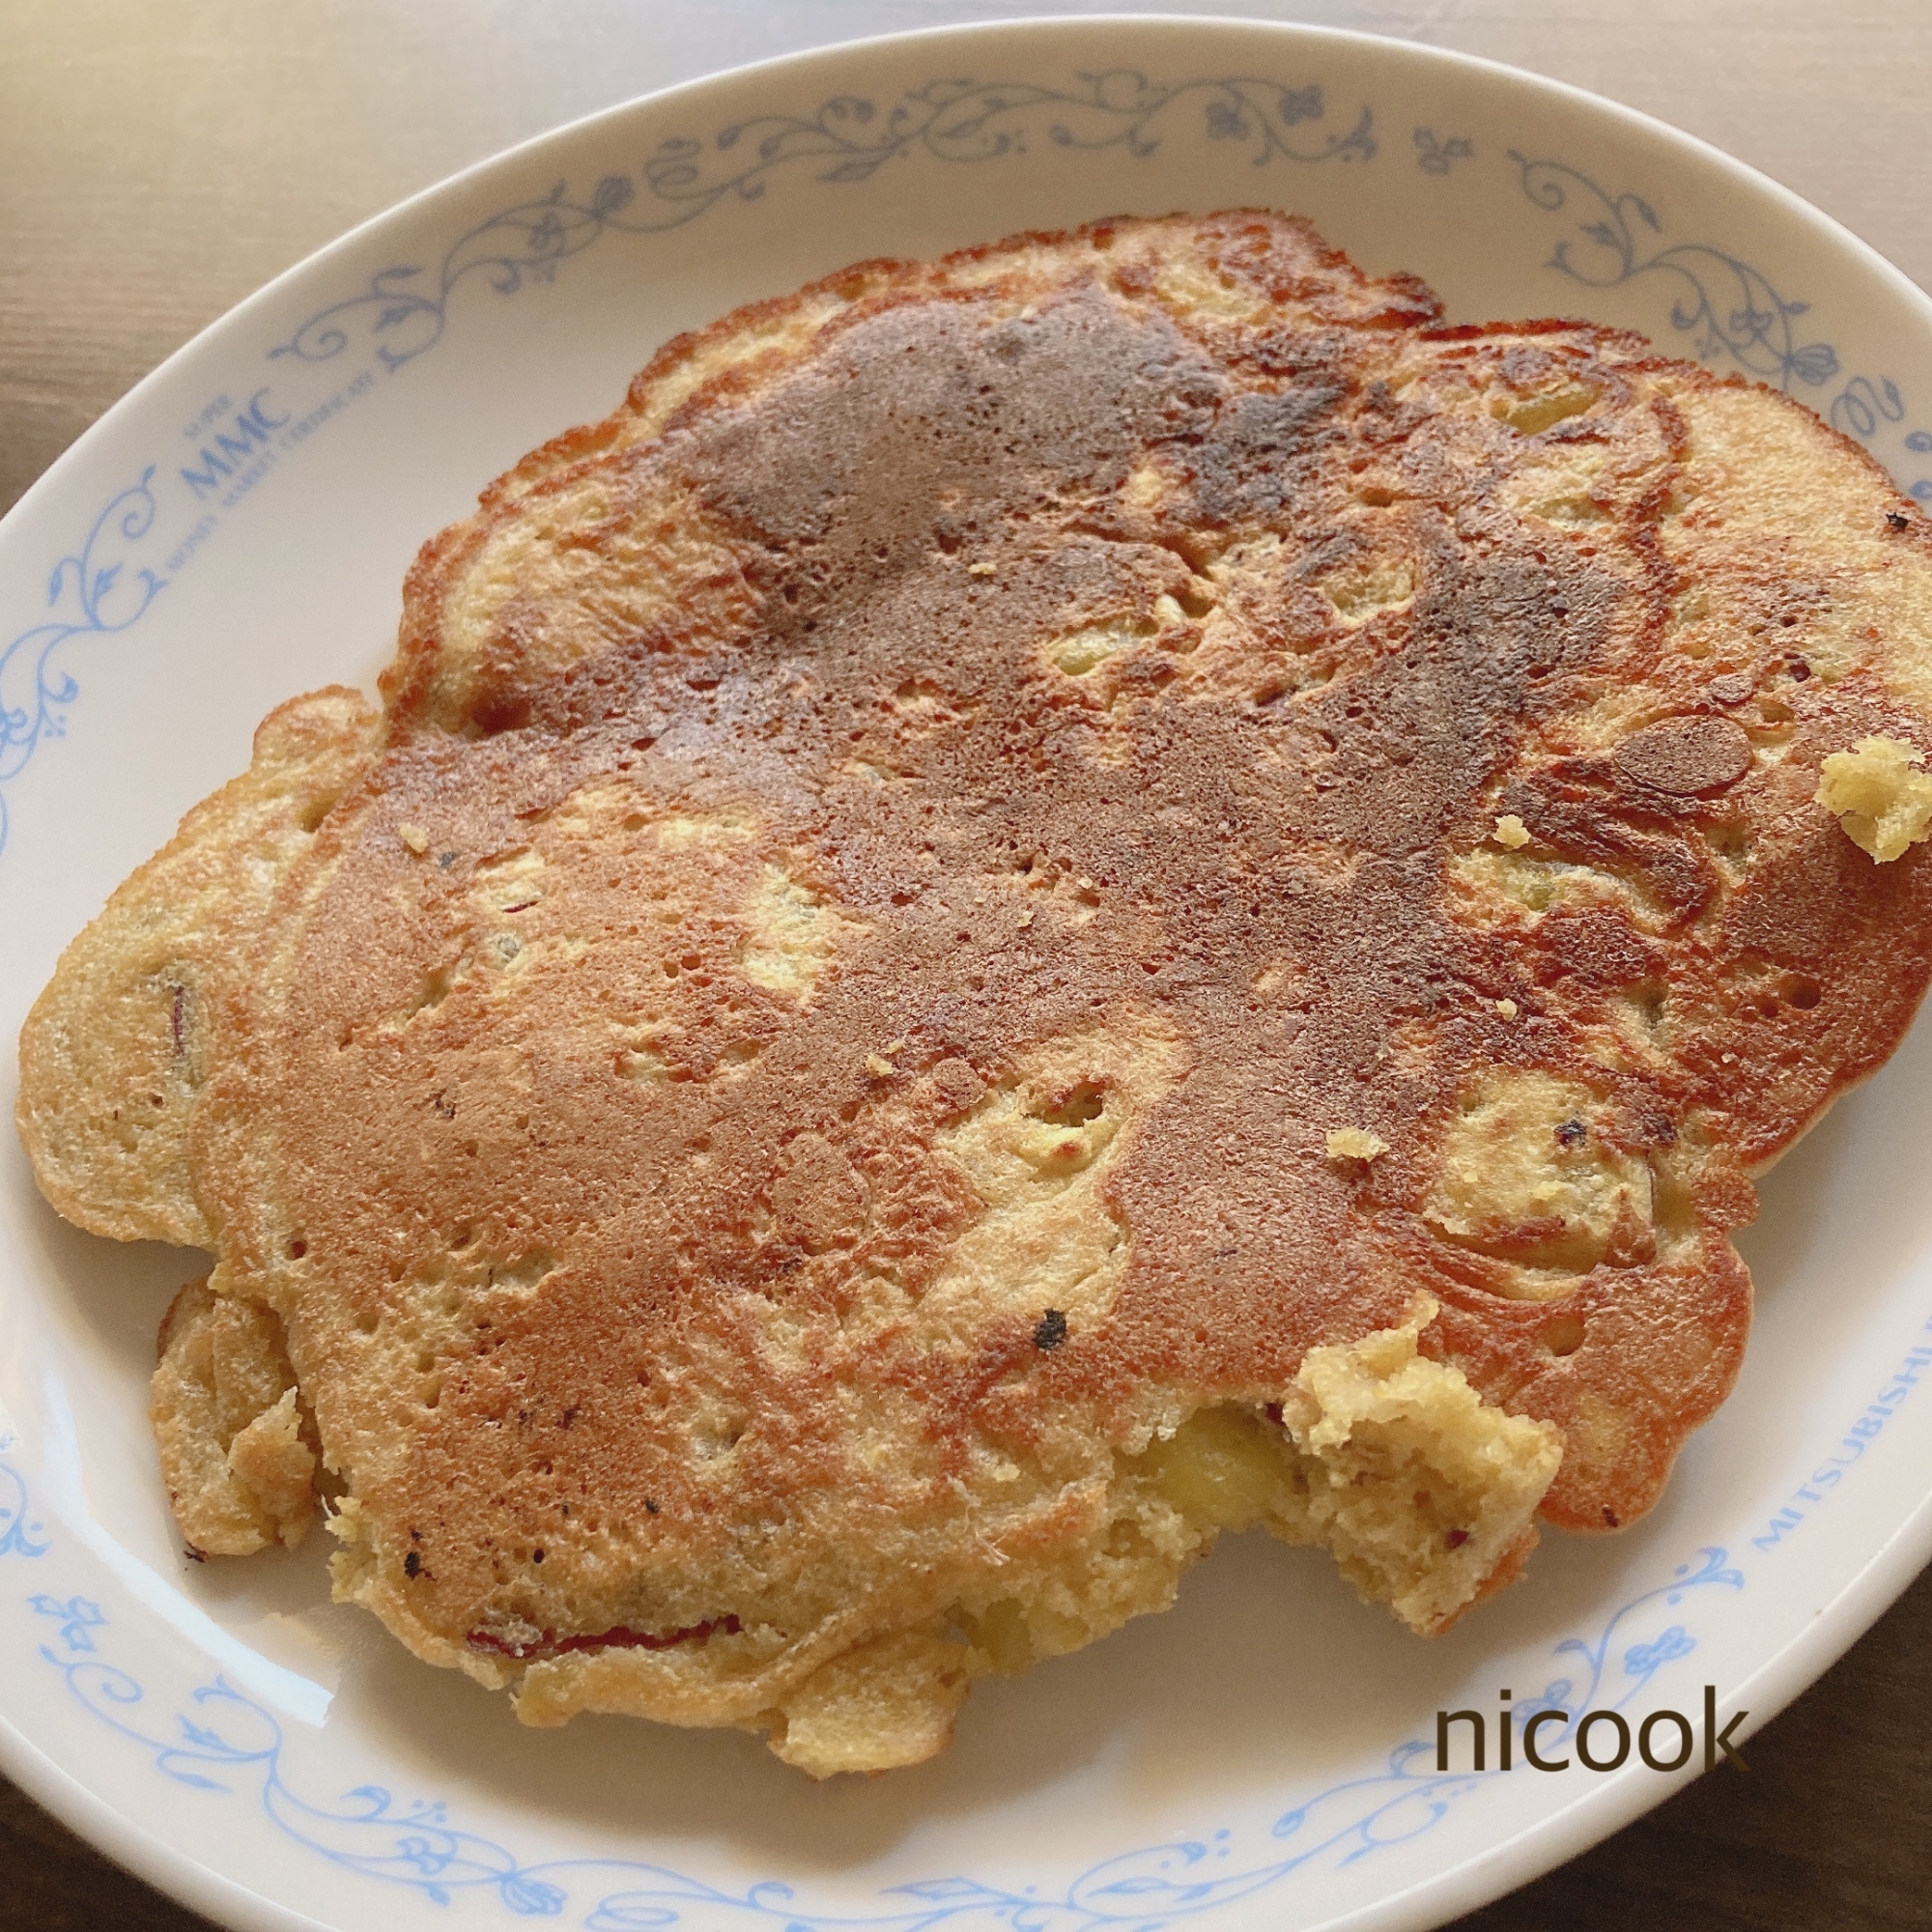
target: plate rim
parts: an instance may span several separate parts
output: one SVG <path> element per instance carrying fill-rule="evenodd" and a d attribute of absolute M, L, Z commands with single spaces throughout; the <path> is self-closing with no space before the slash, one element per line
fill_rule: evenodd
<path fill-rule="evenodd" d="M 1151 12 L 1021 14 L 857 37 L 723 68 L 588 111 L 466 164 L 360 220 L 287 266 L 195 331 L 134 384 L 69 444 L 0 518 L 0 539 L 61 475 L 174 367 L 216 332 L 264 307 L 288 285 L 376 233 L 498 168 L 647 106 L 786 68 L 797 69 L 880 48 L 1036 30 L 1223 29 L 1388 50 L 1420 66 L 1442 64 L 1547 92 L 1681 147 L 1779 203 L 1783 210 L 1839 245 L 1848 245 L 1932 325 L 1932 296 L 1849 227 L 1767 173 L 1667 121 L 1572 83 L 1496 59 L 1364 30 L 1227 14 L 1199 14 Z"/>
<path fill-rule="evenodd" d="M 1484 75 L 1646 137 L 1757 194 L 1831 247 L 1851 252 L 1932 330 L 1932 296 L 1849 227 L 1767 173 L 1675 125 L 1583 87 L 1499 60 L 1384 34 L 1317 23 L 1233 14 L 1151 11 L 1014 15 L 863 35 L 718 69 L 595 108 L 481 156 L 362 219 L 289 265 L 199 328 L 133 384 L 64 449 L 0 519 L 0 551 L 22 539 L 19 532 L 181 364 L 224 331 L 242 327 L 287 292 L 387 228 L 402 229 L 482 180 L 641 112 L 781 72 L 803 73 L 860 55 L 954 41 L 1017 39 L 1037 33 L 1218 32 L 1362 49 L 1412 65 Z M 1575 1799 L 1441 1871 L 1321 1921 L 1323 1928 L 1422 1932 L 1511 1892 L 1605 1840 L 1703 1774 L 1690 1767 L 1683 1772 L 1589 1785 Z M 335 1923 L 288 1907 L 181 1850 L 58 1765 L 0 1709 L 0 1770 L 83 1839 L 169 1897 L 239 1932 L 335 1932 Z M 1927 1492 L 1813 1617 L 1737 1685 L 1737 1698 L 1751 1698 L 1745 1741 L 1821 1677 L 1876 1622 L 1932 1559 L 1932 1492 Z"/>

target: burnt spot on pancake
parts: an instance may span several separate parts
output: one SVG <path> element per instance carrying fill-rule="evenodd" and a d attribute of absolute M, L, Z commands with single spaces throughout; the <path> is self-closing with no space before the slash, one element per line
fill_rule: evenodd
<path fill-rule="evenodd" d="M 1059 1348 L 1065 1340 L 1068 1332 L 1066 1318 L 1063 1312 L 1048 1308 L 1034 1330 L 1034 1347 L 1044 1353 Z"/>

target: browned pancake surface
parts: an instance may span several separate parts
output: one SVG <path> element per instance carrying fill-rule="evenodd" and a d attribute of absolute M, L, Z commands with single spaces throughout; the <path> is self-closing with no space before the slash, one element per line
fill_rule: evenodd
<path fill-rule="evenodd" d="M 1541 1514 L 1583 1529 L 1634 1520 L 1738 1372 L 1750 1292 L 1728 1234 L 1753 1212 L 1749 1176 L 1895 1044 L 1926 981 L 1932 885 L 1920 852 L 1877 867 L 1813 802 L 1820 757 L 1874 732 L 1927 742 L 1922 679 L 1858 605 L 1879 566 L 1798 519 L 1748 527 L 1749 462 L 1812 456 L 1870 555 L 1926 572 L 1925 531 L 1861 459 L 1794 410 L 1580 325 L 1446 330 L 1419 284 L 1364 279 L 1291 220 L 1233 215 L 1034 238 L 926 269 L 875 264 L 667 350 L 616 417 L 540 451 L 427 551 L 412 577 L 384 750 L 293 870 L 228 1013 L 241 1045 L 197 1118 L 196 1186 L 223 1239 L 221 1285 L 276 1306 L 328 1458 L 353 1492 L 351 1587 L 429 1656 L 554 1660 L 602 1634 L 651 1658 L 655 1715 L 754 1722 L 853 1642 L 990 1614 L 1001 1564 L 1084 1542 L 1087 1603 L 1147 1554 L 1109 1514 L 1109 1485 L 1195 1411 L 1277 1405 L 1313 1350 L 1398 1328 L 1418 1291 L 1441 1306 L 1421 1344 L 1497 1408 L 1555 1425 L 1563 1459 Z"/>

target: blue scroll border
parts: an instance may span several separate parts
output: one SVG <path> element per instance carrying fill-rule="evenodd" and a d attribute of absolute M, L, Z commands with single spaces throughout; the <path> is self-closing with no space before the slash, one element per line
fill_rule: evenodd
<path fill-rule="evenodd" d="M 725 206 L 757 201 L 780 179 L 834 189 L 870 183 L 908 163 L 984 164 L 1036 154 L 1113 152 L 1145 161 L 1176 137 L 1206 138 L 1246 152 L 1254 166 L 1375 163 L 1382 143 L 1375 108 L 1362 102 L 1334 113 L 1322 85 L 1235 74 L 1168 81 L 1123 67 L 1080 73 L 1072 85 L 935 78 L 887 100 L 838 93 L 809 111 L 765 113 L 663 142 L 635 174 L 611 173 L 578 193 L 566 182 L 504 207 L 457 235 L 436 262 L 398 260 L 313 312 L 265 353 L 270 368 L 332 362 L 357 346 L 392 375 L 436 346 L 447 331 L 458 291 L 478 280 L 502 298 L 553 280 L 561 265 L 611 235 L 650 236 L 684 227 Z M 1807 303 L 1777 289 L 1761 270 L 1712 242 L 1672 240 L 1649 199 L 1605 188 L 1568 162 L 1509 152 L 1524 199 L 1563 227 L 1547 267 L 1591 288 L 1645 280 L 1669 289 L 1669 322 L 1700 358 L 1802 391 L 1825 389 L 1842 373 L 1836 349 L 1806 334 Z M 156 463 L 106 501 L 75 545 L 47 571 L 47 611 L 0 647 L 0 858 L 11 831 L 6 789 L 47 741 L 61 737 L 81 685 L 64 662 L 75 640 L 127 633 L 139 624 L 169 582 L 147 547 L 156 541 Z M 1854 375 L 1821 408 L 1840 431 L 1866 442 L 1906 421 L 1908 399 L 1890 376 Z M 1471 137 L 1414 128 L 1415 167 L 1437 180 L 1477 156 Z M 1907 451 L 1932 454 L 1932 432 L 1915 426 L 1901 438 Z M 1909 484 L 1914 497 L 1932 505 L 1932 476 Z"/>
<path fill-rule="evenodd" d="M 219 1674 L 177 1695 L 156 1694 L 110 1651 L 116 1619 L 98 1600 L 51 1586 L 24 1597 L 42 1636 L 35 1653 L 87 1716 L 148 1757 L 156 1775 L 180 1788 L 249 1805 L 288 1841 L 348 1876 L 410 1890 L 436 1906 L 479 1895 L 518 1918 L 570 1918 L 590 1932 L 1150 1932 L 1250 1899 L 1303 1872 L 1339 1870 L 1425 1833 L 1502 1771 L 1438 1771 L 1434 1740 L 1410 1739 L 1393 1748 L 1381 1769 L 1336 1783 L 1258 1823 L 1112 1854 L 1056 1890 L 1010 1888 L 955 1873 L 883 1888 L 870 1910 L 815 1906 L 785 1882 L 769 1879 L 733 1891 L 652 1861 L 599 1857 L 526 1861 L 499 1840 L 464 1829 L 443 1800 L 400 1797 L 373 1781 L 324 1798 L 305 1794 L 281 1723 L 267 1707 Z M 1662 1670 L 1694 1653 L 1698 1642 L 1673 1611 L 1699 1590 L 1742 1590 L 1746 1579 L 1720 1548 L 1706 1548 L 1663 1583 L 1631 1598 L 1606 1617 L 1594 1637 L 1559 1641 L 1545 1689 L 1511 1705 L 1518 1726 L 1540 1711 L 1562 1713 L 1562 1722 L 1542 1727 L 1545 1755 L 1561 1748 L 1586 1711 L 1628 1709 Z M 0 1438 L 0 1556 L 40 1565 L 53 1548 L 6 1438 Z"/>

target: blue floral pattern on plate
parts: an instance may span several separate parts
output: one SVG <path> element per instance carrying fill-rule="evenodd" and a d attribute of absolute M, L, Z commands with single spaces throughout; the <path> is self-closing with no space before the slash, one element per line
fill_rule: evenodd
<path fill-rule="evenodd" d="M 1412 142 L 1418 152 L 1418 165 L 1423 172 L 1440 177 L 1449 175 L 1456 161 L 1470 159 L 1474 154 L 1473 142 L 1466 136 L 1438 137 L 1432 128 L 1418 126 L 1413 131 Z"/>
<path fill-rule="evenodd" d="M 1532 160 L 1511 148 L 1523 194 L 1539 208 L 1571 216 L 1575 231 L 1558 242 L 1546 266 L 1590 288 L 1610 288 L 1642 276 L 1658 276 L 1676 286 L 1669 316 L 1673 328 L 1691 335 L 1695 355 L 1707 363 L 1730 362 L 1738 370 L 1789 390 L 1794 379 L 1816 388 L 1839 374 L 1839 354 L 1829 342 L 1804 342 L 1795 325 L 1811 305 L 1783 296 L 1761 270 L 1725 251 L 1704 242 L 1664 242 L 1662 222 L 1648 201 L 1634 193 L 1612 194 L 1576 167 L 1552 159 Z M 1907 406 L 1895 381 L 1858 375 L 1822 411 L 1839 431 L 1868 443 L 1886 424 L 1903 422 Z M 1915 453 L 1932 452 L 1932 432 L 1914 430 L 1903 437 L 1904 448 Z M 1932 502 L 1932 479 L 1918 479 L 1906 487 L 1920 502 Z M 1418 148 L 1430 130 L 1416 129 Z M 1432 167 L 1427 148 L 1420 164 Z"/>
<path fill-rule="evenodd" d="M 1840 431 L 1867 442 L 1887 424 L 1899 424 L 1906 416 L 1905 402 L 1896 383 L 1887 376 L 1875 380 L 1861 375 L 1850 381 L 1830 407 L 1829 419 Z M 1904 448 L 1915 453 L 1932 453 L 1932 432 L 1913 430 L 1902 437 Z M 1920 502 L 1932 503 L 1932 478 L 1915 480 L 1909 487 L 1910 494 Z"/>
<path fill-rule="evenodd" d="M 671 1925 L 770 1927 L 802 1932 L 1074 1932 L 1131 1926 L 1139 1932 L 1233 1905 L 1309 1868 L 1340 1868 L 1427 1832 L 1497 1772 L 1441 1772 L 1433 1742 L 1410 1740 L 1391 1750 L 1383 1770 L 1338 1783 L 1253 1829 L 1136 1849 L 1097 1862 L 1052 1896 L 952 1875 L 884 1888 L 877 1912 L 815 1911 L 777 1880 L 729 1891 L 655 1863 L 604 1857 L 524 1861 L 503 1844 L 452 1824 L 444 1802 L 398 1799 L 381 1784 L 359 1784 L 329 1804 L 304 1800 L 284 1776 L 285 1732 L 275 1716 L 220 1675 L 191 1690 L 170 1719 L 149 1718 L 160 1705 L 132 1674 L 103 1655 L 97 1635 L 112 1626 L 108 1611 L 86 1596 L 35 1592 L 26 1605 L 52 1627 L 38 1652 L 86 1712 L 145 1753 L 171 1782 L 220 1797 L 251 1794 L 270 1822 L 302 1849 L 371 1881 L 404 1886 L 440 1905 L 463 1893 L 492 1893 L 514 1916 L 557 1917 L 576 1904 L 589 1932 L 661 1932 Z M 1593 1639 L 1565 1638 L 1553 1654 L 1580 1658 L 1583 1667 L 1512 1706 L 1519 1720 L 1545 1709 L 1564 1713 L 1563 1737 L 1588 1709 L 1624 1710 L 1663 1667 L 1694 1652 L 1696 1641 L 1679 1621 L 1647 1639 L 1630 1640 L 1646 1613 L 1710 1585 L 1740 1590 L 1745 1580 L 1720 1548 L 1707 1548 L 1664 1584 L 1627 1601 Z M 11 1463 L 0 1462 L 0 1492 L 12 1496 L 14 1526 L 27 1520 L 28 1486 Z M 18 1553 L 44 1555 L 44 1540 Z"/>
<path fill-rule="evenodd" d="M 1795 326 L 1810 304 L 1783 296 L 1761 270 L 1721 249 L 1704 242 L 1663 242 L 1662 221 L 1647 200 L 1634 193 L 1611 194 L 1576 167 L 1551 159 L 1533 160 L 1513 148 L 1507 152 L 1519 169 L 1522 192 L 1536 207 L 1570 216 L 1575 231 L 1558 242 L 1547 266 L 1591 288 L 1609 288 L 1644 275 L 1666 279 L 1678 289 L 1669 314 L 1672 327 L 1692 337 L 1693 353 L 1704 361 L 1729 360 L 1741 369 L 1788 389 L 1794 377 L 1809 386 L 1820 386 L 1838 372 L 1838 355 L 1830 343 L 1803 341 Z"/>
<path fill-rule="evenodd" d="M 23 770 L 43 739 L 64 735 L 67 706 L 78 696 L 79 684 L 58 665 L 61 647 L 75 637 L 125 632 L 138 622 L 166 582 L 147 562 L 134 563 L 127 553 L 154 528 L 157 506 L 153 488 L 156 466 L 149 465 L 138 481 L 118 494 L 101 509 L 76 551 L 60 558 L 49 575 L 47 600 L 51 615 L 16 636 L 0 652 L 0 787 Z M 4 789 L 0 789 L 0 853 L 5 849 L 10 825 Z"/>
<path fill-rule="evenodd" d="M 328 363 L 358 343 L 393 374 L 443 338 L 457 289 L 477 277 L 503 297 L 554 279 L 559 266 L 611 233 L 644 237 L 681 228 L 728 201 L 753 202 L 788 169 L 828 187 L 859 185 L 916 155 L 956 165 L 1028 155 L 1037 141 L 1068 153 L 1112 150 L 1145 160 L 1183 130 L 1247 150 L 1253 164 L 1373 163 L 1379 150 L 1375 108 L 1366 103 L 1328 126 L 1329 100 L 1321 83 L 1227 75 L 1162 82 L 1132 67 L 1082 74 L 1076 87 L 949 77 L 909 89 L 887 106 L 855 95 L 834 95 L 810 112 L 767 114 L 724 125 L 707 139 L 668 139 L 637 175 L 606 175 L 586 193 L 572 194 L 567 183 L 500 210 L 458 235 L 432 272 L 406 261 L 375 272 L 365 288 L 320 308 L 266 352 L 270 363 Z M 1804 338 L 1798 325 L 1809 305 L 1779 291 L 1760 270 L 1708 242 L 1664 242 L 1662 217 L 1642 195 L 1609 192 L 1576 166 L 1509 150 L 1523 193 L 1540 210 L 1568 216 L 1575 231 L 1557 242 L 1548 267 L 1594 289 L 1655 276 L 1676 286 L 1668 319 L 1705 360 L 1725 361 L 1765 380 L 1821 387 L 1839 371 L 1835 347 Z M 168 580 L 126 554 L 156 527 L 156 466 L 107 502 L 75 551 L 58 560 L 49 577 L 49 615 L 0 647 L 0 856 L 10 830 L 4 786 L 64 724 L 80 686 L 58 663 L 61 646 L 79 635 L 127 632 L 140 620 Z M 1854 378 L 1827 409 L 1835 426 L 1864 440 L 1905 416 L 1905 399 L 1891 379 Z M 1419 171 L 1439 179 L 1476 156 L 1472 140 L 1418 125 L 1411 134 Z M 1932 433 L 1915 429 L 1902 439 L 1908 451 L 1932 453 Z M 1910 484 L 1914 497 L 1932 504 L 1932 477 Z"/>
<path fill-rule="evenodd" d="M 0 1558 L 13 1555 L 33 1559 L 44 1556 L 48 1548 L 43 1526 L 31 1513 L 29 1492 L 23 1476 L 9 1463 L 0 1461 Z M 14 1448 L 12 1436 L 0 1435 L 0 1455 Z"/>
<path fill-rule="evenodd" d="M 350 345 L 352 322 L 370 330 L 380 361 L 393 370 L 435 345 L 446 326 L 449 300 L 458 284 L 479 273 L 502 296 L 554 277 L 557 264 L 611 233 L 649 235 L 683 227 L 727 198 L 756 200 L 775 170 L 810 163 L 820 185 L 859 185 L 917 151 L 944 163 L 976 163 L 1027 154 L 1036 138 L 1065 150 L 1120 149 L 1141 160 L 1156 154 L 1186 109 L 1199 108 L 1206 137 L 1248 147 L 1257 167 L 1276 161 L 1370 160 L 1377 151 L 1373 112 L 1364 105 L 1348 130 L 1296 136 L 1326 118 L 1323 88 L 1237 75 L 1162 84 L 1132 69 L 1088 75 L 1078 91 L 1009 81 L 937 80 L 910 91 L 888 107 L 855 96 L 834 96 L 811 114 L 774 114 L 724 126 L 708 141 L 668 139 L 641 171 L 642 195 L 628 175 L 607 175 L 587 196 L 572 197 L 562 182 L 542 198 L 502 210 L 460 236 L 431 278 L 416 265 L 397 265 L 376 273 L 368 289 L 318 310 L 270 354 L 315 361 L 334 358 Z"/>

